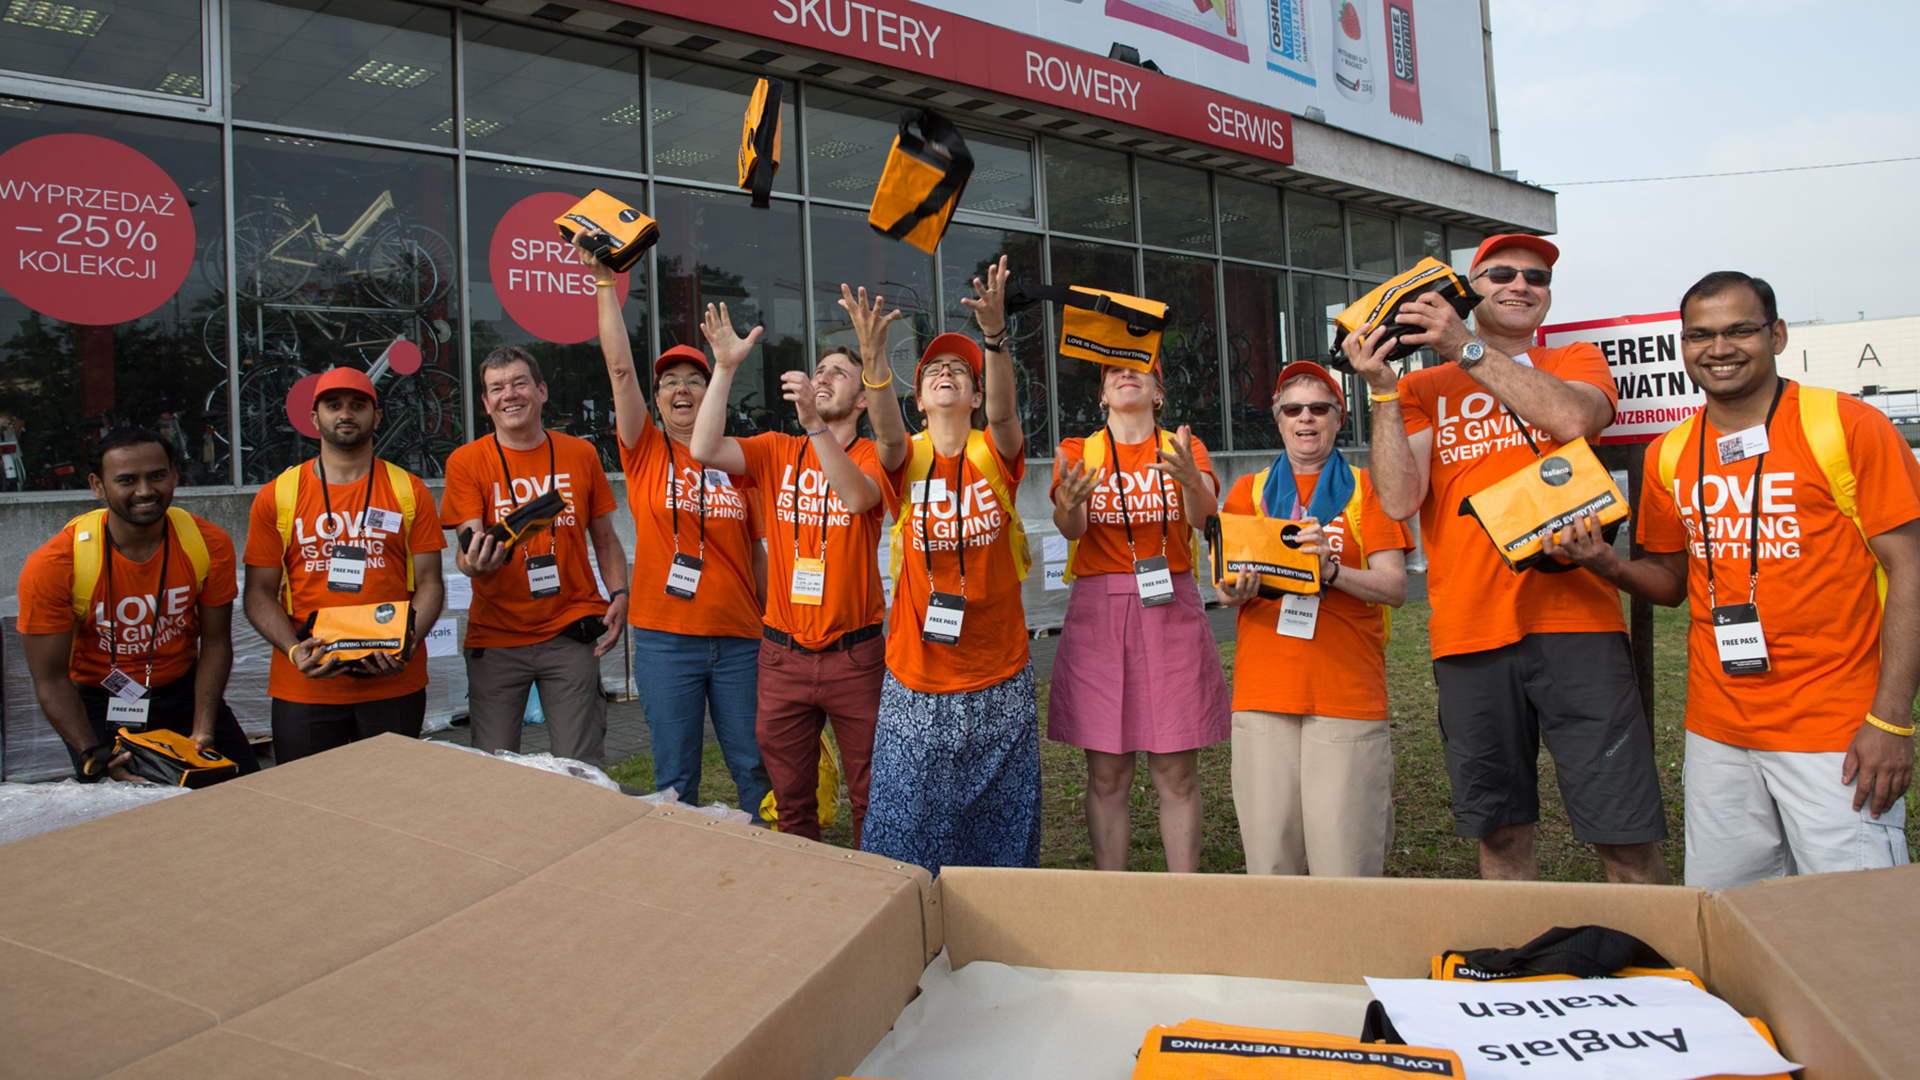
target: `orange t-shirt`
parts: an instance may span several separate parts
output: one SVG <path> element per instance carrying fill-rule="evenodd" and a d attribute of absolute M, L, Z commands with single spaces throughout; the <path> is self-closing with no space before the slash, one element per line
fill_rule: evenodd
<path fill-rule="evenodd" d="M 1118 443 L 1107 447 L 1101 481 L 1088 502 L 1088 529 L 1076 545 L 1070 569 L 1076 577 L 1116 573 L 1133 573 L 1134 551 L 1143 559 L 1166 554 L 1170 572 L 1176 575 L 1192 571 L 1191 537 L 1180 485 L 1147 467 L 1157 460 L 1158 432 L 1151 439 L 1134 444 Z M 1063 439 L 1056 456 L 1050 498 L 1057 490 L 1063 469 L 1084 460 L 1086 438 Z M 1190 443 L 1197 468 L 1218 488 L 1205 445 L 1196 436 Z M 1130 552 L 1126 526 L 1130 518 L 1134 544 Z M 1088 437 L 1105 442 L 1108 437 L 1104 432 Z M 1161 534 L 1163 520 L 1167 526 L 1164 546 Z"/>
<path fill-rule="evenodd" d="M 472 580 L 473 601 L 467 624 L 467 648 L 510 647 L 548 641 L 582 617 L 603 615 L 607 606 L 592 571 L 588 523 L 615 510 L 611 489 L 592 444 L 571 435 L 549 431 L 552 456 L 547 445 L 521 451 L 499 445 L 492 434 L 455 450 L 447 460 L 441 519 L 449 530 L 476 518 L 483 529 L 500 521 L 517 508 L 556 488 L 566 501 L 566 510 L 554 519 L 549 531 L 525 541 L 499 569 Z M 559 595 L 533 598 L 526 568 L 528 557 L 555 556 L 560 580 Z M 511 493 L 501 467 L 502 452 L 513 477 Z"/>
<path fill-rule="evenodd" d="M 1705 544 L 1699 532 L 1701 500 L 1710 519 L 1715 594 L 1721 606 L 1747 603 L 1755 464 L 1751 459 L 1721 466 L 1713 441 L 1722 434 L 1702 414 L 1675 467 L 1673 489 L 1661 489 L 1657 463 L 1670 432 L 1648 445 L 1638 526 L 1640 542 L 1651 552 L 1688 551 L 1689 653 L 1686 723 L 1688 730 L 1723 743 L 1765 751 L 1830 752 L 1846 750 L 1875 696 L 1879 676 L 1881 609 L 1874 583 L 1875 560 L 1854 524 L 1840 514 L 1800 422 L 1798 385 L 1789 383 L 1770 427 L 1759 488 L 1759 578 L 1754 596 L 1771 667 L 1764 674 L 1728 675 L 1721 667 L 1709 611 Z M 1838 410 L 1858 488 L 1860 521 L 1868 535 L 1878 535 L 1920 517 L 1920 470 L 1901 436 L 1878 410 L 1843 393 Z M 1705 479 L 1701 481 L 1697 443 L 1703 431 L 1707 441 Z"/>
<path fill-rule="evenodd" d="M 407 585 L 408 557 L 443 550 L 446 542 L 432 496 L 420 479 L 410 474 L 416 515 L 404 544 L 396 533 L 384 533 L 366 527 L 363 512 L 370 496 L 367 479 L 323 485 L 311 460 L 303 464 L 295 503 L 291 546 L 284 548 L 278 531 L 274 482 L 261 488 L 253 503 L 243 561 L 247 566 L 281 566 L 292 591 L 293 619 L 296 627 L 316 609 L 412 600 Z M 365 678 L 343 675 L 330 678 L 310 678 L 301 674 L 283 652 L 274 654 L 268 690 L 274 699 L 313 704 L 348 704 L 394 698 L 426 687 L 428 679 L 426 649 L 417 645 L 405 671 L 393 676 Z M 356 593 L 330 591 L 327 586 L 327 560 L 335 542 L 345 539 L 366 549 L 367 560 L 362 590 Z M 376 458 L 372 465 L 371 508 L 401 512 L 384 464 Z M 432 626 L 415 625 L 416 642 L 424 638 Z"/>
<path fill-rule="evenodd" d="M 900 534 L 906 548 L 894 587 L 886 657 L 889 670 L 907 688 L 924 693 L 968 692 L 994 686 L 1019 673 L 1028 663 L 1028 641 L 1020 583 L 1012 550 L 1009 511 L 964 453 L 951 456 L 935 455 L 929 472 L 937 485 L 943 481 L 947 497 L 920 508 L 907 505 L 912 486 L 928 480 L 926 475 L 907 476 L 912 456 L 887 477 L 882 493 L 892 515 L 912 514 Z M 960 642 L 955 646 L 926 642 L 921 635 L 930 594 L 926 540 L 930 532 L 933 544 L 932 590 L 966 596 Z M 1023 456 L 1002 457 L 988 435 L 985 442 L 999 469 L 1008 498 L 1015 498 L 1025 471 Z M 955 532 L 964 538 L 967 565 L 963 590 Z"/>
<path fill-rule="evenodd" d="M 1372 720 L 1386 720 L 1388 708 L 1384 653 L 1384 622 L 1382 610 L 1338 588 L 1325 589 L 1312 640 L 1278 634 L 1281 601 L 1256 598 L 1241 606 L 1237 619 L 1232 709 Z M 1412 549 L 1411 531 L 1384 513 L 1366 469 L 1357 469 L 1361 499 L 1361 537 L 1368 553 Z M 1256 473 L 1240 476 L 1223 501 L 1222 513 L 1254 514 L 1258 497 L 1253 487 Z M 1351 529 L 1345 512 L 1322 526 L 1335 560 L 1357 567 L 1360 560 L 1346 557 Z M 1294 474 L 1300 501 L 1311 500 L 1319 474 Z"/>
<path fill-rule="evenodd" d="M 768 550 L 768 600 L 764 624 L 792 636 L 803 647 L 819 650 L 846 633 L 881 622 L 885 615 L 877 552 L 885 516 L 884 503 L 877 503 L 867 512 L 854 516 L 830 489 L 810 438 L 771 432 L 737 440 L 760 499 Z M 793 601 L 793 570 L 796 558 L 824 561 L 825 591 L 818 605 Z M 858 437 L 847 452 L 854 463 L 884 491 L 886 481 L 873 441 Z M 799 505 L 797 525 L 795 515 L 796 495 Z"/>
<path fill-rule="evenodd" d="M 129 560 L 115 547 L 110 566 L 103 560 L 84 625 L 77 626 L 71 605 L 75 529 L 66 527 L 26 558 L 18 581 L 19 631 L 28 634 L 74 633 L 69 675 L 75 683 L 98 685 L 110 671 L 108 599 L 112 596 L 112 636 L 122 672 L 152 688 L 182 678 L 197 660 L 200 628 L 198 608 L 230 605 L 237 595 L 234 545 L 228 535 L 215 524 L 194 515 L 210 558 L 204 588 L 197 586 L 194 569 L 174 530 L 169 527 L 167 553 L 158 549 L 142 563 Z M 149 647 L 153 652 L 151 677 L 146 673 Z M 166 582 L 159 581 L 163 560 L 166 565 Z M 100 544 L 97 533 L 82 542 Z"/>
<path fill-rule="evenodd" d="M 746 479 L 703 468 L 693 460 L 684 445 L 673 443 L 663 431 L 647 423 L 633 446 L 621 446 L 621 457 L 636 534 L 629 623 L 636 628 L 698 636 L 760 637 L 761 615 L 752 568 L 753 525 Z M 681 599 L 664 591 L 675 552 L 703 559 L 700 581 L 693 600 Z M 700 510 L 703 486 L 706 509 L 703 542 Z"/>
<path fill-rule="evenodd" d="M 1619 594 L 1612 585 L 1582 568 L 1555 574 L 1532 571 L 1516 574 L 1506 566 L 1478 522 L 1457 512 L 1464 499 L 1489 487 L 1536 460 L 1513 415 L 1467 373 L 1452 364 L 1412 371 L 1399 382 L 1407 434 L 1434 430 L 1428 498 L 1420 509 L 1422 540 L 1429 552 L 1430 639 L 1433 658 L 1499 648 L 1536 632 L 1625 631 Z M 1536 368 L 1566 381 L 1596 386 L 1614 403 L 1618 393 L 1602 353 L 1589 342 L 1555 348 L 1533 348 L 1526 356 Z M 1561 444 L 1539 428 L 1529 428 L 1543 455 Z"/>

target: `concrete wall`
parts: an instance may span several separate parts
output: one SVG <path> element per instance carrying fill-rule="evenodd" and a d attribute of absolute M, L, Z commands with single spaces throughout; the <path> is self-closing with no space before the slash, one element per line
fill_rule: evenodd
<path fill-rule="evenodd" d="M 1481 168 L 1461 166 L 1429 155 L 1296 116 L 1294 169 L 1301 173 L 1434 206 L 1513 224 L 1517 227 L 1549 234 L 1558 230 L 1554 192 L 1512 180 Z"/>
<path fill-rule="evenodd" d="M 1871 384 L 1884 390 L 1920 391 L 1920 315 L 1896 318 L 1792 325 L 1788 330 L 1788 346 L 1778 361 L 1782 373 L 1804 382 L 1856 394 Z"/>

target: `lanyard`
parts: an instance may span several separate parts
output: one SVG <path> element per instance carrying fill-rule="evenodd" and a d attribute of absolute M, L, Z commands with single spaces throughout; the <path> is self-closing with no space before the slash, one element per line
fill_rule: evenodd
<path fill-rule="evenodd" d="M 1705 548 L 1705 560 L 1710 609 L 1715 605 L 1713 571 L 1713 540 L 1705 512 L 1702 492 L 1705 470 L 1706 420 L 1703 412 L 1699 427 L 1699 441 L 1695 490 L 1695 507 L 1700 519 L 1700 526 Z M 1761 496 L 1760 490 L 1765 451 L 1756 456 L 1751 495 L 1751 517 L 1749 531 L 1750 594 L 1748 602 L 1752 603 L 1757 590 L 1758 566 L 1758 526 Z M 1776 376 L 1776 389 L 1763 424 L 1770 437 L 1770 425 L 1784 392 L 1786 380 Z"/>
<path fill-rule="evenodd" d="M 171 525 L 169 520 L 163 535 L 162 554 L 159 582 L 155 592 L 153 607 L 154 632 L 150 635 L 142 686 L 151 688 L 153 666 L 161 622 L 161 604 L 166 594 L 166 585 L 172 542 Z M 105 592 L 110 671 L 117 666 L 118 654 L 115 627 L 116 604 L 113 592 L 112 567 L 116 550 L 113 542 L 109 523 L 103 519 L 101 524 L 106 551 Z"/>
<path fill-rule="evenodd" d="M 800 528 L 799 500 L 801 495 L 800 476 L 806 455 L 811 446 L 811 439 L 803 435 L 793 468 L 792 483 L 792 504 L 793 548 L 796 565 L 800 556 L 799 532 Z M 823 497 L 823 507 L 821 512 L 820 545 L 820 562 L 824 565 L 828 511 Z M 848 453 L 859 441 L 859 435 L 855 436 L 842 450 Z M 824 479 L 824 464 L 822 470 Z"/>
<path fill-rule="evenodd" d="M 672 513 L 672 523 L 676 552 L 679 552 L 679 522 L 677 468 L 672 450 L 674 439 L 663 431 L 669 465 L 667 485 Z M 704 538 L 707 507 L 706 486 L 706 472 L 703 466 L 699 471 L 698 519 L 699 523 L 699 557 L 704 560 Z"/>
<path fill-rule="evenodd" d="M 964 598 L 966 594 L 964 515 L 960 512 L 961 502 L 961 490 L 964 484 L 967 460 L 964 448 L 957 466 L 953 497 L 955 506 L 956 546 L 960 578 L 960 595 Z M 934 584 L 933 557 L 928 529 L 931 483 L 937 462 L 937 455 L 931 455 L 927 472 L 923 483 L 919 517 L 922 545 L 925 559 L 930 592 L 937 591 Z"/>
<path fill-rule="evenodd" d="M 514 490 L 512 473 L 496 433 L 492 438 L 506 481 L 507 492 L 515 510 L 519 509 L 520 503 Z M 545 439 L 549 453 L 549 480 L 548 491 L 557 491 L 555 452 L 550 432 Z M 557 554 L 558 529 L 549 527 L 550 545 L 549 554 Z"/>
<path fill-rule="evenodd" d="M 371 505 L 375 470 L 380 460 L 376 457 L 370 460 L 367 478 L 365 497 L 360 518 L 360 526 L 363 534 L 366 528 L 366 517 Z M 323 505 L 328 516 L 332 516 L 330 497 L 323 456 L 315 459 L 318 475 L 322 482 Z M 343 536 L 346 531 L 343 525 Z"/>
<path fill-rule="evenodd" d="M 1120 502 L 1120 507 L 1130 552 L 1135 562 L 1139 562 L 1131 525 L 1131 514 L 1126 504 L 1124 472 L 1120 467 L 1117 444 L 1109 426 L 1105 431 L 1109 447 L 1109 457 L 1113 462 L 1117 473 L 1116 496 Z M 1156 472 L 1160 502 L 1160 521 L 1162 536 L 1162 556 L 1167 555 L 1169 542 L 1170 501 L 1167 494 L 1165 474 Z M 1157 448 L 1160 433 L 1156 427 L 1153 437 Z"/>

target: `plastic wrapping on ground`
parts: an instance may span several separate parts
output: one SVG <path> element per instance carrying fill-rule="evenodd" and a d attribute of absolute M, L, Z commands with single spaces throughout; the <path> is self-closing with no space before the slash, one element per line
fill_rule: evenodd
<path fill-rule="evenodd" d="M 490 753 L 459 744 L 434 741 L 433 745 L 485 756 L 578 779 L 615 792 L 623 791 L 620 785 L 598 768 L 573 759 L 557 757 L 548 753 L 522 754 L 501 750 Z M 695 806 L 681 802 L 675 789 L 670 788 L 659 792 L 635 796 L 654 806 L 674 806 L 695 811 L 721 820 L 744 824 L 754 820 L 745 812 L 716 802 L 703 806 Z"/>
<path fill-rule="evenodd" d="M 676 789 L 670 788 L 650 794 L 638 796 L 642 800 L 656 806 L 673 806 L 693 810 L 717 819 L 742 824 L 751 824 L 754 819 L 744 811 L 716 802 L 703 806 L 695 806 L 681 802 Z"/>
<path fill-rule="evenodd" d="M 0 845 L 44 832 L 188 793 L 185 788 L 104 780 L 88 785 L 69 779 L 50 784 L 0 783 Z"/>

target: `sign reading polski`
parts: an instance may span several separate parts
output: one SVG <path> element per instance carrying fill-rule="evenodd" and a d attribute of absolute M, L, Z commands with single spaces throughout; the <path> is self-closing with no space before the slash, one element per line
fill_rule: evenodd
<path fill-rule="evenodd" d="M 1538 333 L 1539 344 L 1550 348 L 1583 341 L 1595 344 L 1606 357 L 1618 391 L 1618 402 L 1614 422 L 1593 441 L 1603 444 L 1650 442 L 1704 405 L 1704 395 L 1686 373 L 1680 353 L 1681 320 L 1678 311 L 1563 324 L 1542 327 Z"/>
<path fill-rule="evenodd" d="M 579 202 L 578 193 L 544 192 L 521 199 L 504 214 L 493 233 L 489 249 L 490 280 L 506 314 L 523 329 L 546 342 L 572 344 L 587 341 L 597 334 L 595 274 L 580 263 L 573 245 L 560 239 L 553 221 Z M 616 294 L 624 300 L 628 290 L 629 273 L 615 274 Z"/>
<path fill-rule="evenodd" d="M 177 182 L 147 156 L 119 142 L 97 136 L 71 133 L 42 136 L 22 143 L 0 154 L 0 287 L 39 314 L 81 325 L 109 325 L 141 318 L 172 298 L 188 274 L 194 258 L 195 231 L 190 209 Z"/>

